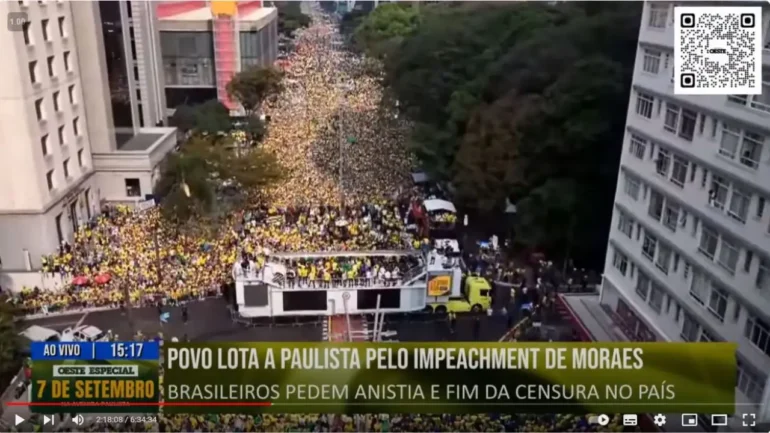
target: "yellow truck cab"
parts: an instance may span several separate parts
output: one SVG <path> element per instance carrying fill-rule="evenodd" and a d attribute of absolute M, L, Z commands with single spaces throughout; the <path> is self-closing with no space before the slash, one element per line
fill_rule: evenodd
<path fill-rule="evenodd" d="M 481 277 L 467 276 L 463 276 L 461 284 L 462 292 L 460 296 L 449 296 L 439 302 L 433 302 L 428 305 L 433 312 L 442 314 L 449 312 L 459 313 L 468 312 L 480 313 L 487 310 L 491 307 L 491 287 L 487 280 Z"/>

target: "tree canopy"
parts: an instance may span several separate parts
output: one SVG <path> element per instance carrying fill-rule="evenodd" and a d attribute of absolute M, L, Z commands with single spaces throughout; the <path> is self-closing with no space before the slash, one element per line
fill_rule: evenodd
<path fill-rule="evenodd" d="M 20 356 L 22 350 L 21 341 L 19 334 L 20 331 L 17 320 L 18 312 L 15 306 L 9 299 L 7 295 L 0 294 L 0 385 L 4 390 L 21 367 Z"/>
<path fill-rule="evenodd" d="M 255 114 L 260 108 L 263 102 L 270 97 L 280 93 L 282 86 L 283 72 L 277 68 L 273 67 L 251 67 L 234 75 L 230 82 L 226 85 L 229 96 L 240 103 L 248 116 Z"/>
<path fill-rule="evenodd" d="M 279 2 L 274 2 L 274 4 L 278 10 L 278 29 L 279 33 L 289 37 L 295 31 L 300 28 L 306 27 L 311 23 L 311 18 L 302 12 L 301 7 L 301 2 L 287 1 L 283 1 Z"/>
<path fill-rule="evenodd" d="M 181 147 L 180 151 L 169 155 L 162 165 L 160 178 L 153 191 L 160 200 L 161 210 L 166 219 L 180 225 L 192 221 L 213 221 L 226 216 L 230 210 L 220 194 L 230 185 L 242 191 L 258 191 L 280 179 L 282 171 L 275 157 L 260 148 L 253 148 L 240 152 L 234 151 L 234 146 L 230 137 L 217 140 L 210 136 L 194 135 Z"/>
<path fill-rule="evenodd" d="M 410 143 L 425 170 L 438 180 L 449 182 L 455 187 L 457 205 L 482 214 L 500 214 L 507 198 L 519 209 L 512 230 L 519 245 L 544 251 L 552 257 L 577 256 L 603 263 L 622 140 L 641 9 L 637 3 L 612 4 L 536 3 L 510 3 L 447 3 L 423 5 L 418 9 L 400 4 L 382 5 L 365 17 L 355 32 L 355 39 L 369 55 L 383 59 L 386 83 L 402 109 L 415 123 Z"/>

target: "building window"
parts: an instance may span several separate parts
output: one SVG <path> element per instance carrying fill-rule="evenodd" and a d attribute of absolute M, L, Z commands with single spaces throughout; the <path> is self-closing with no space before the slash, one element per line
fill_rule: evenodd
<path fill-rule="evenodd" d="M 763 217 L 765 205 L 766 202 L 765 198 L 760 196 L 758 199 L 756 214 L 756 219 L 760 219 Z"/>
<path fill-rule="evenodd" d="M 63 16 L 58 18 L 58 24 L 59 32 L 61 37 L 64 38 L 68 35 L 66 35 L 65 26 L 65 16 L 64 18 Z"/>
<path fill-rule="evenodd" d="M 126 195 L 129 197 L 137 197 L 141 196 L 141 192 L 140 183 L 139 179 L 135 178 L 126 178 L 125 183 Z"/>
<path fill-rule="evenodd" d="M 47 59 L 47 65 L 49 76 L 50 77 L 54 77 L 55 75 L 55 60 L 54 56 L 48 56 Z"/>
<path fill-rule="evenodd" d="M 614 250 L 613 265 L 617 269 L 618 269 L 621 275 L 625 276 L 627 271 L 628 265 L 628 260 L 626 256 L 622 253 L 616 249 Z"/>
<path fill-rule="evenodd" d="M 56 90 L 53 94 L 53 100 L 54 110 L 55 112 L 59 112 L 61 111 L 60 102 L 60 92 Z"/>
<path fill-rule="evenodd" d="M 665 199 L 662 194 L 652 189 L 650 196 L 650 200 L 648 208 L 648 214 L 657 221 L 660 221 L 663 211 Z"/>
<path fill-rule="evenodd" d="M 681 207 L 676 203 L 671 200 L 666 200 L 664 212 L 663 225 L 669 229 L 675 232 L 677 229 L 677 227 L 680 223 L 680 212 L 684 218 L 684 222 L 686 223 L 686 217 L 681 210 Z"/>
<path fill-rule="evenodd" d="M 80 167 L 84 167 L 83 150 L 84 149 L 81 149 L 77 151 L 78 165 Z"/>
<path fill-rule="evenodd" d="M 744 364 L 741 359 L 738 359 L 737 377 L 737 387 L 743 394 L 747 396 L 750 401 L 756 404 L 762 403 L 761 402 L 767 378 L 755 372 Z"/>
<path fill-rule="evenodd" d="M 705 115 L 701 113 L 699 116 L 698 129 L 699 135 L 703 135 L 705 129 L 706 119 L 707 119 Z"/>
<path fill-rule="evenodd" d="M 658 244 L 657 259 L 655 264 L 657 268 L 661 270 L 664 274 L 668 274 L 671 260 L 671 257 L 673 253 L 671 249 L 663 243 Z"/>
<path fill-rule="evenodd" d="M 65 127 L 63 126 L 59 126 L 57 130 L 58 137 L 60 146 L 64 146 L 66 142 L 65 137 Z"/>
<path fill-rule="evenodd" d="M 649 15 L 648 26 L 655 28 L 665 28 L 667 19 L 668 11 L 668 4 L 661 4 L 649 3 Z"/>
<path fill-rule="evenodd" d="M 709 227 L 703 223 L 701 231 L 701 238 L 699 246 L 699 251 L 710 259 L 714 259 L 716 252 L 719 238 L 717 232 Z"/>
<path fill-rule="evenodd" d="M 75 85 L 70 85 L 68 88 L 68 93 L 70 104 L 74 104 L 73 105 L 76 103 L 75 92 Z"/>
<path fill-rule="evenodd" d="M 631 135 L 630 146 L 630 152 L 636 157 L 641 160 L 645 159 L 644 158 L 645 150 L 647 142 L 646 140 L 636 135 Z"/>
<path fill-rule="evenodd" d="M 22 26 L 23 37 L 26 45 L 30 45 L 32 44 L 32 40 L 30 30 L 30 23 L 31 22 L 27 21 Z"/>
<path fill-rule="evenodd" d="M 662 310 L 663 303 L 664 297 L 664 292 L 658 284 L 651 282 L 650 287 L 649 298 L 648 302 L 650 306 L 656 313 L 660 314 Z"/>
<path fill-rule="evenodd" d="M 757 169 L 760 161 L 763 145 L 765 140 L 765 136 L 750 132 L 745 132 L 741 148 L 741 152 L 740 163 L 753 169 Z"/>
<path fill-rule="evenodd" d="M 658 74 L 660 67 L 661 55 L 660 51 L 645 49 L 643 56 L 643 71 L 654 74 Z"/>
<path fill-rule="evenodd" d="M 632 219 L 622 212 L 619 212 L 618 223 L 618 229 L 623 233 L 630 238 L 632 238 L 633 229 L 634 225 L 634 220 Z"/>
<path fill-rule="evenodd" d="M 770 327 L 766 322 L 750 313 L 745 328 L 745 337 L 751 341 L 751 343 L 768 356 L 770 356 Z"/>
<path fill-rule="evenodd" d="M 49 191 L 53 190 L 55 188 L 54 177 L 54 170 L 51 170 L 46 173 L 46 178 L 47 186 Z"/>
<path fill-rule="evenodd" d="M 43 106 L 43 100 L 42 98 L 35 101 L 35 108 L 36 116 L 38 121 L 41 121 L 45 119 L 45 114 Z"/>
<path fill-rule="evenodd" d="M 718 342 L 719 340 L 715 337 L 708 331 L 706 329 L 702 329 L 701 332 L 700 339 L 699 337 L 699 342 Z"/>
<path fill-rule="evenodd" d="M 666 103 L 666 114 L 664 120 L 664 129 L 670 132 L 676 132 L 678 127 L 680 108 L 679 106 L 670 103 Z"/>
<path fill-rule="evenodd" d="M 62 218 L 62 214 L 60 214 L 55 217 L 55 224 L 58 238 L 60 245 L 64 240 L 62 230 L 61 220 Z"/>
<path fill-rule="evenodd" d="M 49 153 L 48 142 L 49 134 L 44 134 L 46 135 L 42 136 L 40 140 L 42 152 L 44 156 L 48 155 Z"/>
<path fill-rule="evenodd" d="M 635 200 L 638 200 L 640 188 L 640 181 L 629 174 L 624 174 L 624 190 L 626 194 Z"/>
<path fill-rule="evenodd" d="M 743 271 L 747 273 L 750 272 L 753 259 L 753 253 L 752 251 L 747 249 L 745 254 L 744 261 Z"/>
<path fill-rule="evenodd" d="M 37 61 L 30 61 L 28 65 L 29 75 L 31 83 L 34 84 L 38 83 L 37 72 Z"/>
<path fill-rule="evenodd" d="M 720 320 L 720 322 L 723 322 L 726 313 L 728 296 L 726 292 L 720 288 L 716 287 L 712 284 L 710 295 L 709 297 L 708 310 Z"/>
<path fill-rule="evenodd" d="M 686 109 L 682 109 L 681 115 L 681 119 L 678 136 L 686 140 L 692 141 L 697 121 L 697 113 L 693 111 Z"/>
<path fill-rule="evenodd" d="M 636 113 L 646 118 L 650 119 L 652 115 L 653 108 L 654 102 L 654 97 L 643 93 L 637 93 Z"/>
<path fill-rule="evenodd" d="M 700 327 L 697 321 L 693 316 L 686 312 L 685 311 L 682 329 L 680 336 L 685 341 L 692 342 L 696 342 L 698 338 Z"/>
<path fill-rule="evenodd" d="M 728 214 L 732 218 L 742 223 L 745 223 L 748 215 L 748 211 L 751 200 L 751 194 L 736 185 L 733 185 Z"/>
<path fill-rule="evenodd" d="M 730 183 L 720 176 L 714 175 L 712 177 L 711 188 L 709 191 L 709 205 L 721 210 L 724 209 L 727 199 L 729 191 Z"/>
<path fill-rule="evenodd" d="M 709 278 L 704 274 L 696 269 L 693 273 L 693 276 L 689 293 L 692 298 L 702 305 L 704 305 L 710 292 L 711 282 Z"/>
<path fill-rule="evenodd" d="M 74 135 L 77 137 L 80 136 L 79 122 L 79 118 L 77 116 L 72 122 Z"/>
<path fill-rule="evenodd" d="M 671 161 L 671 156 L 670 152 L 666 149 L 660 148 L 657 155 L 656 164 L 656 172 L 661 175 L 667 176 L 669 168 Z"/>
<path fill-rule="evenodd" d="M 65 51 L 63 54 L 64 61 L 65 71 L 69 72 L 73 69 L 71 69 L 70 58 L 70 53 L 69 51 Z"/>
<path fill-rule="evenodd" d="M 722 235 L 721 239 L 719 257 L 717 261 L 720 266 L 721 266 L 732 274 L 735 272 L 739 256 L 739 248 L 729 241 Z"/>
<path fill-rule="evenodd" d="M 673 161 L 673 168 L 670 180 L 675 184 L 682 188 L 686 180 L 688 169 L 688 161 L 680 156 L 675 155 Z"/>
<path fill-rule="evenodd" d="M 747 131 L 743 131 L 740 129 L 723 123 L 722 135 L 719 152 L 722 155 L 734 160 L 740 151 L 740 163 L 753 169 L 758 168 L 765 137 L 759 134 Z"/>
<path fill-rule="evenodd" d="M 636 288 L 636 292 L 642 299 L 646 301 L 648 297 L 649 288 L 651 280 L 649 278 L 645 273 L 640 270 L 638 273 L 637 283 Z"/>
<path fill-rule="evenodd" d="M 764 259 L 760 259 L 759 263 L 759 267 L 755 282 L 755 287 L 759 290 L 766 293 L 766 294 L 770 294 L 770 263 Z"/>
<path fill-rule="evenodd" d="M 645 235 L 642 250 L 642 254 L 651 261 L 654 260 L 657 243 L 657 238 L 650 234 L 645 231 Z"/>
<path fill-rule="evenodd" d="M 44 19 L 41 21 L 43 38 L 46 41 L 50 41 L 49 28 L 49 21 L 48 19 Z"/>
<path fill-rule="evenodd" d="M 736 156 L 741 136 L 741 129 L 735 128 L 723 123 L 722 136 L 720 146 L 719 153 L 727 157 L 732 159 Z"/>
<path fill-rule="evenodd" d="M 66 179 L 70 177 L 69 166 L 70 161 L 69 159 L 65 159 L 63 163 L 63 170 L 65 179 Z"/>

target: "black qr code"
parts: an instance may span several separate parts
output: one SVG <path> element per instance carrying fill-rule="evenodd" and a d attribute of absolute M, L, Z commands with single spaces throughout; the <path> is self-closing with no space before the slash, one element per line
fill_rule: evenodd
<path fill-rule="evenodd" d="M 675 70 L 673 76 L 676 94 L 708 95 L 743 94 L 749 95 L 761 94 L 762 60 L 762 7 L 675 7 Z"/>

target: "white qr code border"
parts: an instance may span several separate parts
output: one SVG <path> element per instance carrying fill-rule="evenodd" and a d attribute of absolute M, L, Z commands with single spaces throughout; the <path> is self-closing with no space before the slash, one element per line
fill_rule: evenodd
<path fill-rule="evenodd" d="M 762 7 L 750 6 L 745 7 L 699 6 L 676 6 L 675 10 L 674 77 L 674 93 L 680 95 L 762 95 L 762 28 L 763 24 Z M 753 28 L 740 27 L 739 38 L 730 39 L 724 36 L 725 28 L 704 28 L 702 19 L 711 15 L 723 20 L 748 19 L 753 15 Z M 727 60 L 736 59 L 747 68 L 743 70 L 735 69 L 735 75 L 728 77 L 733 73 L 731 69 L 725 74 Z M 746 41 L 751 47 L 736 46 L 736 41 Z M 702 73 L 707 68 L 711 73 Z M 722 53 L 710 51 L 725 50 Z M 730 78 L 727 84 L 725 78 Z"/>

